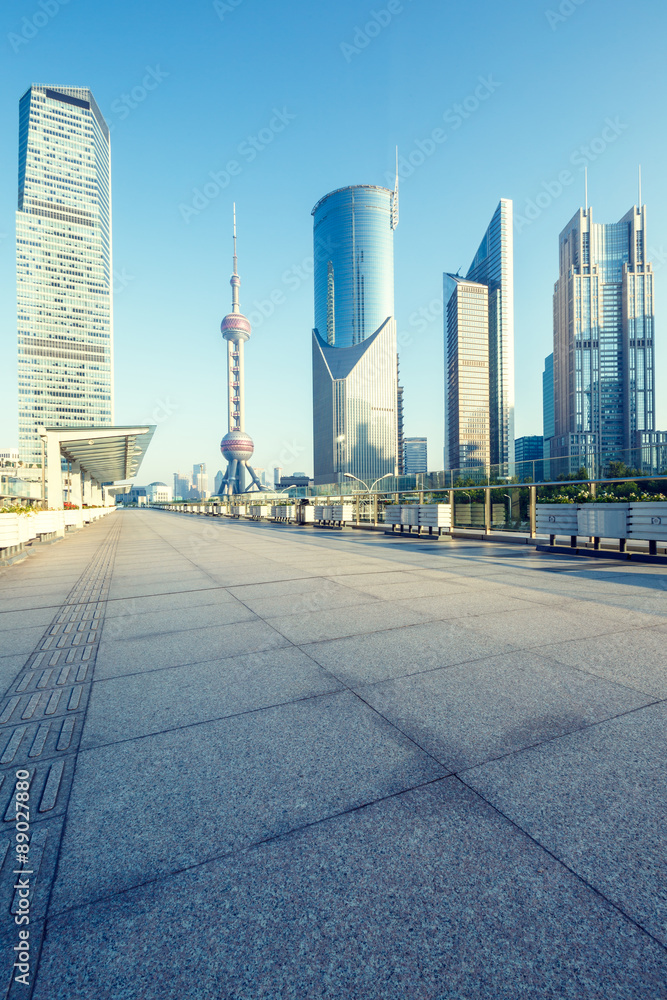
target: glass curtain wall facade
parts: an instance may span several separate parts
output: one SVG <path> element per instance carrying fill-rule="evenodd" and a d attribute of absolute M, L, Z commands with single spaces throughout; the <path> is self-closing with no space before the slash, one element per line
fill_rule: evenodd
<path fill-rule="evenodd" d="M 41 462 L 41 447 L 37 426 L 111 425 L 113 421 L 113 348 L 110 153 L 109 131 L 89 89 L 33 85 L 19 101 L 19 160 L 17 229 L 17 294 L 19 410 L 19 445 L 23 461 Z"/>
<path fill-rule="evenodd" d="M 499 474 L 507 474 L 514 457 L 514 313 L 513 290 L 513 202 L 508 199 L 501 199 L 466 275 L 468 280 L 484 284 L 488 287 L 489 336 L 489 405 L 490 461 L 492 466 L 500 466 Z"/>
<path fill-rule="evenodd" d="M 314 208 L 314 302 L 313 359 L 314 475 L 315 484 L 342 483 L 346 472 L 366 481 L 398 472 L 398 382 L 393 287 L 393 231 L 397 220 L 396 192 L 377 186 L 354 186 L 337 190 L 323 197 Z"/>
<path fill-rule="evenodd" d="M 445 470 L 477 471 L 488 474 L 490 462 L 489 351 L 489 289 L 487 285 L 473 282 L 454 275 L 445 274 L 444 280 L 445 324 L 446 335 L 445 354 Z"/>
<path fill-rule="evenodd" d="M 554 407 L 555 435 L 550 457 L 578 461 L 583 455 L 574 447 L 583 440 L 598 462 L 619 458 L 634 446 L 638 432 L 655 430 L 655 407 L 653 270 L 646 256 L 646 206 L 634 206 L 619 222 L 612 224 L 593 223 L 592 208 L 579 209 L 559 236 L 559 276 L 554 289 Z"/>
<path fill-rule="evenodd" d="M 404 440 L 404 470 L 405 474 L 427 474 L 427 438 L 423 437 L 406 437 Z"/>
<path fill-rule="evenodd" d="M 549 463 L 551 451 L 551 440 L 555 434 L 554 403 L 554 357 L 552 352 L 546 359 L 542 379 L 543 401 L 543 442 L 544 474 L 547 479 L 551 479 L 551 472 Z"/>

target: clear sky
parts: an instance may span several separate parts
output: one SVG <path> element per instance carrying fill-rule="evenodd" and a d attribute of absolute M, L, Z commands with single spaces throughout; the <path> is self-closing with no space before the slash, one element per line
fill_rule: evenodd
<path fill-rule="evenodd" d="M 0 372 L 0 447 L 17 445 L 14 212 L 16 207 L 18 98 L 33 83 L 90 87 L 112 130 L 113 225 L 115 285 L 115 422 L 157 421 L 158 429 L 137 481 L 171 481 L 171 474 L 204 460 L 212 474 L 222 465 L 218 442 L 225 431 L 225 367 L 219 324 L 230 303 L 232 200 L 237 202 L 241 307 L 255 327 L 246 349 L 246 428 L 255 440 L 254 465 L 312 472 L 311 383 L 312 276 L 312 206 L 324 193 L 347 184 L 387 184 L 393 173 L 394 147 L 417 167 L 404 166 L 395 243 L 395 297 L 405 398 L 405 434 L 428 437 L 430 469 L 442 468 L 443 418 L 442 272 L 467 268 L 501 196 L 515 200 L 516 434 L 542 433 L 541 370 L 552 343 L 552 289 L 557 276 L 558 234 L 583 201 L 583 164 L 587 162 L 594 221 L 615 222 L 637 201 L 637 165 L 642 163 L 644 200 L 648 207 L 648 244 L 656 271 L 658 427 L 667 428 L 667 335 L 663 331 L 663 290 L 667 282 L 667 192 L 664 185 L 667 7 L 663 0 L 482 0 L 468 5 L 441 0 L 288 0 L 166 0 L 138 3 L 134 0 L 12 0 L 0 13 Z"/>

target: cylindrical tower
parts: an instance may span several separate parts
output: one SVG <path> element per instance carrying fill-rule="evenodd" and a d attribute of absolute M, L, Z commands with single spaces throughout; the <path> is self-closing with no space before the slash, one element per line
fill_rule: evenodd
<path fill-rule="evenodd" d="M 358 185 L 338 189 L 324 196 L 313 208 L 315 328 L 324 342 L 338 348 L 349 347 L 366 341 L 394 312 L 393 230 L 396 224 L 397 193 L 383 187 L 368 185 Z"/>

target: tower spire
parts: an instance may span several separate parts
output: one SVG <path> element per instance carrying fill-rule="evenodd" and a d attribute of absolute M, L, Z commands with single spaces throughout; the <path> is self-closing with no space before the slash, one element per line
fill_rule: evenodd
<path fill-rule="evenodd" d="M 587 169 L 587 165 L 584 168 L 584 175 L 585 197 L 585 211 L 588 212 L 588 186 Z"/>
<path fill-rule="evenodd" d="M 232 287 L 232 313 L 240 313 L 239 298 L 239 294 L 238 290 L 240 285 L 240 277 L 238 276 L 237 261 L 237 244 L 236 221 L 235 202 L 233 205 L 233 273 L 230 279 L 230 283 Z"/>
<path fill-rule="evenodd" d="M 641 212 L 642 205 L 642 187 L 641 164 L 638 167 L 638 207 Z"/>

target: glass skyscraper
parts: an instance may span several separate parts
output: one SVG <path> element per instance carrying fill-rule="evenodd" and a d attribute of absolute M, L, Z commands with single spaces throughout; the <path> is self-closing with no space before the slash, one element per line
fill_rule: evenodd
<path fill-rule="evenodd" d="M 342 482 L 346 471 L 365 481 L 398 471 L 398 398 L 396 336 L 393 290 L 393 232 L 397 223 L 397 191 L 367 185 L 342 188 L 323 197 L 314 208 L 314 301 L 315 325 L 313 333 L 314 463 L 314 482 L 320 484 Z"/>
<path fill-rule="evenodd" d="M 41 462 L 41 448 L 37 426 L 111 425 L 113 420 L 112 267 L 110 165 L 109 130 L 89 89 L 34 85 L 20 99 L 17 234 L 17 294 L 19 409 L 19 446 L 23 461 Z"/>
<path fill-rule="evenodd" d="M 600 461 L 625 458 L 643 431 L 655 431 L 655 411 L 653 271 L 646 255 L 646 206 L 632 207 L 617 224 L 594 224 L 592 208 L 579 209 L 559 236 L 559 274 L 554 293 L 554 436 L 549 457 L 562 460 L 557 464 L 563 473 L 589 464 L 591 453 Z"/>
<path fill-rule="evenodd" d="M 427 438 L 423 437 L 406 437 L 404 440 L 404 470 L 405 474 L 427 474 Z"/>
<path fill-rule="evenodd" d="M 445 469 L 488 472 L 490 461 L 489 378 L 489 291 L 487 286 L 446 273 L 444 281 L 445 323 L 446 337 L 445 354 Z"/>
<path fill-rule="evenodd" d="M 514 460 L 514 326 L 513 303 L 513 208 L 511 200 L 501 199 L 465 277 L 444 274 L 445 397 L 445 466 L 447 470 L 493 468 L 498 475 L 507 475 Z"/>

